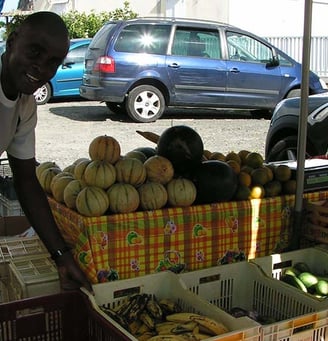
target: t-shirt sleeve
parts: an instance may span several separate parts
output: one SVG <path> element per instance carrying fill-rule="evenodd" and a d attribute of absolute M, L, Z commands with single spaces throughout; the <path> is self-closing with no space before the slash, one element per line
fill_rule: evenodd
<path fill-rule="evenodd" d="M 37 107 L 34 101 L 29 101 L 21 106 L 21 111 L 20 118 L 14 138 L 10 144 L 7 149 L 7 153 L 17 158 L 22 159 L 29 159 L 35 157 L 35 129 L 37 122 Z"/>

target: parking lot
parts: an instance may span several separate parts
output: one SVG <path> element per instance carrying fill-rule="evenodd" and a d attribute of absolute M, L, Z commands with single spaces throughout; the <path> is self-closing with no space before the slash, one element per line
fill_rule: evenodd
<path fill-rule="evenodd" d="M 57 162 L 61 167 L 65 167 L 80 157 L 88 157 L 88 146 L 92 139 L 99 135 L 107 134 L 116 138 L 121 145 L 122 155 L 137 147 L 146 146 L 154 147 L 156 145 L 141 136 L 135 131 L 150 131 L 160 135 L 167 128 L 173 125 L 187 125 L 195 129 L 203 139 L 205 149 L 224 153 L 246 149 L 264 154 L 265 137 L 269 124 L 269 119 L 260 115 L 253 117 L 246 111 L 190 109 L 169 110 L 163 118 L 153 123 L 144 124 L 131 122 L 127 117 L 110 113 L 108 109 L 104 103 L 84 101 L 57 102 L 38 106 L 39 118 L 36 132 L 37 136 L 37 160 L 42 161 L 52 160 Z"/>

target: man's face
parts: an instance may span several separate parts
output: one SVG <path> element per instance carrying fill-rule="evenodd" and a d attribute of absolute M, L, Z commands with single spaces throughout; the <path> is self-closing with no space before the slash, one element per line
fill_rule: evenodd
<path fill-rule="evenodd" d="M 15 34 L 9 39 L 6 52 L 8 56 L 8 72 L 12 89 L 10 90 L 26 94 L 33 94 L 39 88 L 50 80 L 55 74 L 59 65 L 61 64 L 67 53 L 69 45 L 68 38 L 54 34 L 50 34 L 47 30 L 37 30 L 30 27 L 26 27 Z"/>

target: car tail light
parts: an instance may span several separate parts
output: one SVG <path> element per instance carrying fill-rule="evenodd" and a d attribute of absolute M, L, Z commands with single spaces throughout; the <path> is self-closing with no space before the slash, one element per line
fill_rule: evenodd
<path fill-rule="evenodd" d="M 107 73 L 114 73 L 115 71 L 115 62 L 113 58 L 108 56 L 100 56 L 97 60 L 94 67 L 94 71 L 97 71 Z"/>

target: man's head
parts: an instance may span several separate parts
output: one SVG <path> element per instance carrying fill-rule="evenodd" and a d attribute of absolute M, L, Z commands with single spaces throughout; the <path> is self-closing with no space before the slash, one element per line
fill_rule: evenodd
<path fill-rule="evenodd" d="M 3 57 L 3 67 L 1 77 L 1 83 L 5 93 L 10 98 L 15 98 L 19 93 L 32 94 L 41 86 L 50 80 L 54 75 L 68 52 L 69 44 L 69 38 L 68 31 L 62 19 L 56 14 L 52 12 L 36 12 L 26 18 L 18 28 L 10 34 L 7 40 L 6 52 Z"/>

